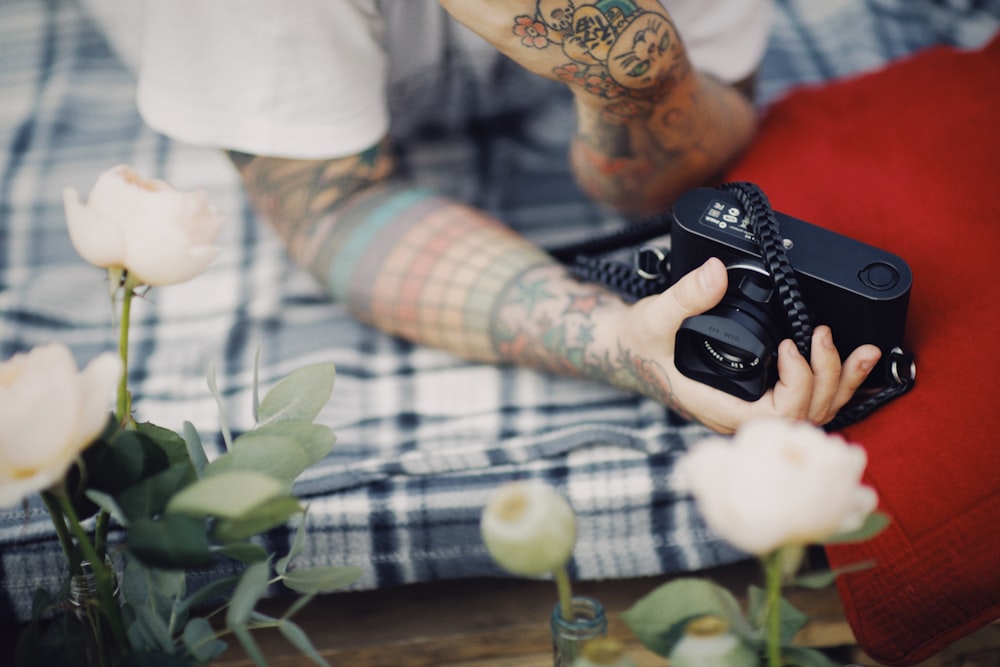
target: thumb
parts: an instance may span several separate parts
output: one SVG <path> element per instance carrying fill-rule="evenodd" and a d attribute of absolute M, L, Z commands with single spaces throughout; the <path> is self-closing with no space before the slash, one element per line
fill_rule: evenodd
<path fill-rule="evenodd" d="M 668 305 L 669 317 L 676 320 L 677 327 L 687 317 L 703 313 L 719 303 L 726 292 L 728 277 L 725 266 L 719 258 L 712 257 L 697 269 L 687 274 L 660 296 Z"/>

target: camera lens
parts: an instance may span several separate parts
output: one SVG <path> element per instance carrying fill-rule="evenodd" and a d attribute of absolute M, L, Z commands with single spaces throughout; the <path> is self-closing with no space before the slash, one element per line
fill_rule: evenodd
<path fill-rule="evenodd" d="M 687 318 L 677 332 L 675 342 L 675 364 L 684 375 L 746 400 L 757 400 L 776 380 L 775 349 L 783 334 L 784 322 L 770 277 L 762 266 L 742 263 L 729 266 L 729 288 L 721 303 L 707 313 Z"/>
<path fill-rule="evenodd" d="M 735 347 L 721 342 L 704 339 L 702 343 L 704 351 L 712 361 L 723 370 L 734 373 L 744 373 L 756 371 L 761 362 L 760 357 L 747 350 Z"/>

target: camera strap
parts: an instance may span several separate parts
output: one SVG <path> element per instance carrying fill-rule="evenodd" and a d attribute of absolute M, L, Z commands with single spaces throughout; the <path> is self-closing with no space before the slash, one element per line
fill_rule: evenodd
<path fill-rule="evenodd" d="M 570 245 L 550 249 L 548 253 L 564 264 L 577 279 L 604 285 L 630 302 L 665 291 L 670 286 L 669 253 L 669 235 L 672 218 L 671 211 L 634 222 L 620 230 Z M 802 297 L 794 270 L 788 258 L 784 241 L 780 235 L 775 213 L 762 189 L 754 183 L 734 182 L 721 185 L 719 189 L 733 195 L 747 214 L 760 247 L 763 263 L 772 277 L 777 293 L 787 315 L 792 338 L 803 357 L 809 359 L 814 325 Z M 828 431 L 836 431 L 859 421 L 890 401 L 904 394 L 913 387 L 915 380 L 915 366 L 912 354 L 897 347 L 892 350 L 882 366 L 887 370 L 884 387 L 871 394 L 857 397 L 842 408 L 824 428 Z M 632 257 L 624 259 L 615 254 L 624 249 L 630 251 Z M 660 245 L 649 244 L 655 239 L 663 239 Z"/>

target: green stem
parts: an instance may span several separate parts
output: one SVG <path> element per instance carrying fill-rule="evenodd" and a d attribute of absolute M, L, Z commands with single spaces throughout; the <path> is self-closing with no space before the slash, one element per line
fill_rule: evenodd
<path fill-rule="evenodd" d="M 564 565 L 553 572 L 557 588 L 562 619 L 572 622 L 574 619 L 572 600 L 572 589 L 568 573 Z"/>
<path fill-rule="evenodd" d="M 766 593 L 766 635 L 767 661 L 768 667 L 781 667 L 781 603 L 782 565 L 781 549 L 778 549 L 764 557 L 765 567 Z"/>
<path fill-rule="evenodd" d="M 91 564 L 95 578 L 95 582 L 100 599 L 102 610 L 106 617 L 120 649 L 125 650 L 128 645 L 120 608 L 113 592 L 113 580 L 103 557 L 99 559 L 96 550 L 89 540 L 66 493 L 61 491 L 57 496 L 63 513 L 68 520 L 72 533 L 76 538 L 84 558 Z"/>
<path fill-rule="evenodd" d="M 130 277 L 126 274 L 123 287 L 122 310 L 120 324 L 118 349 L 123 369 L 118 388 L 116 408 L 116 417 L 119 424 L 125 426 L 131 421 L 131 414 L 130 396 L 128 390 L 128 338 L 131 306 L 134 290 L 136 285 Z"/>
<path fill-rule="evenodd" d="M 68 562 L 72 562 L 72 557 L 73 547 L 71 535 L 67 528 L 64 516 L 53 496 L 50 492 L 44 492 L 40 494 L 55 529 L 59 543 Z"/>

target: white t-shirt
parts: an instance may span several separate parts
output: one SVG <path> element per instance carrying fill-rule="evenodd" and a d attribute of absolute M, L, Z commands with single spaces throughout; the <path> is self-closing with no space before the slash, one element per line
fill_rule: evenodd
<path fill-rule="evenodd" d="M 418 111 L 418 93 L 425 93 L 426 112 L 447 112 L 444 87 L 488 81 L 505 59 L 491 45 L 449 18 L 435 0 L 145 0 L 141 37 L 111 25 L 112 39 L 139 68 L 138 106 L 149 126 L 180 141 L 266 155 L 302 158 L 330 158 L 356 153 L 374 145 L 389 132 L 392 111 L 401 116 Z M 727 81 L 738 81 L 753 72 L 764 55 L 771 17 L 771 0 L 662 0 L 679 30 L 694 66 Z M 427 73 L 457 68 L 460 60 L 464 69 L 462 83 L 441 83 Z M 99 16 L 114 17 L 107 7 L 123 0 L 86 0 Z"/>

